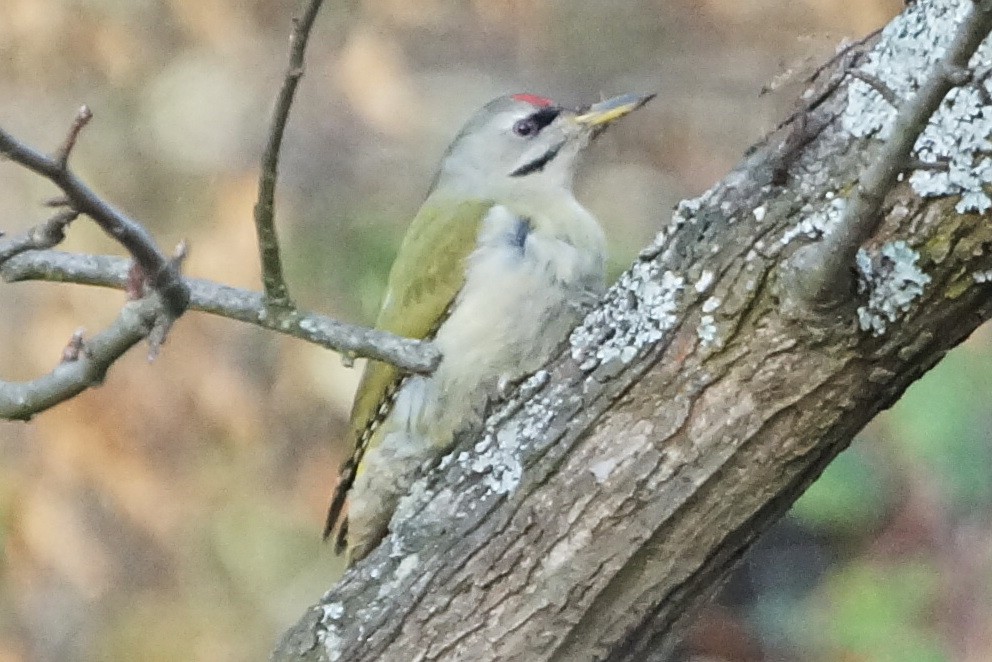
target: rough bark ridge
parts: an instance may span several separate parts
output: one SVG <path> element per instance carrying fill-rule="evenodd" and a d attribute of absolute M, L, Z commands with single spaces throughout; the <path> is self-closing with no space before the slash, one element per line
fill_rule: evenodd
<path fill-rule="evenodd" d="M 969 74 L 953 70 L 956 85 L 915 141 L 914 154 L 896 166 L 904 175 L 882 200 L 881 225 L 842 273 L 847 287 L 841 300 L 796 302 L 796 251 L 815 244 L 845 223 L 848 200 L 899 126 L 895 108 L 948 66 L 937 66 L 973 14 L 988 14 L 988 6 L 966 0 L 919 0 L 889 25 L 874 44 L 850 49 L 822 73 L 794 120 L 753 150 L 738 168 L 700 198 L 682 203 L 672 221 L 570 339 L 559 358 L 530 380 L 434 471 L 403 501 L 384 544 L 329 591 L 279 643 L 274 660 L 645 660 L 677 641 L 680 622 L 710 593 L 762 531 L 779 517 L 867 422 L 992 314 L 992 229 L 985 214 L 992 205 L 984 190 L 992 178 L 987 137 L 992 134 L 992 103 L 985 79 L 992 62 L 987 42 L 972 60 Z"/>

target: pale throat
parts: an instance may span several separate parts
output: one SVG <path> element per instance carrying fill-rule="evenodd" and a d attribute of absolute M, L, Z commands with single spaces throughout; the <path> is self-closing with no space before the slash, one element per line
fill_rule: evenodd
<path fill-rule="evenodd" d="M 578 250 L 599 256 L 605 255 L 605 238 L 602 228 L 596 220 L 574 196 L 569 189 L 563 188 L 553 191 L 527 191 L 520 195 L 496 202 L 515 216 L 528 222 L 528 232 L 562 241 L 573 246 Z"/>

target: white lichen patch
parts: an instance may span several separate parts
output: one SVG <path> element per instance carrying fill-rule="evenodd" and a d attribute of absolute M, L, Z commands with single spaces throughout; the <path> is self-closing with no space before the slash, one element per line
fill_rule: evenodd
<path fill-rule="evenodd" d="M 329 632 L 320 632 L 320 642 L 323 646 L 328 660 L 335 661 L 341 658 L 344 642 L 340 636 L 335 633 Z"/>
<path fill-rule="evenodd" d="M 619 463 L 618 458 L 607 458 L 591 464 L 589 468 L 597 484 L 601 484 L 605 483 Z"/>
<path fill-rule="evenodd" d="M 670 271 L 661 272 L 655 262 L 640 261 L 621 277 L 608 293 L 605 304 L 589 313 L 581 325 L 572 332 L 569 339 L 572 358 L 580 363 L 582 370 L 590 370 L 600 365 L 614 363 L 627 365 L 646 347 L 658 341 L 677 319 L 675 315 L 685 283 L 685 278 Z"/>
<path fill-rule="evenodd" d="M 649 259 L 656 256 L 669 245 L 669 241 L 676 232 L 686 225 L 693 225 L 697 223 L 696 215 L 711 198 L 714 189 L 710 189 L 696 198 L 686 199 L 679 202 L 674 211 L 671 220 L 655 237 L 652 243 L 641 252 L 641 257 Z"/>
<path fill-rule="evenodd" d="M 910 99 L 933 69 L 933 64 L 946 54 L 947 48 L 957 32 L 957 27 L 968 14 L 970 3 L 953 0 L 932 0 L 928 2 L 915 3 L 906 9 L 883 29 L 879 43 L 868 55 L 859 69 L 879 79 L 900 99 Z M 881 94 L 865 81 L 853 79 L 848 89 L 848 104 L 842 119 L 844 128 L 857 137 L 868 137 L 874 135 L 884 140 L 889 137 L 897 111 Z"/>
<path fill-rule="evenodd" d="M 805 205 L 800 211 L 799 215 L 802 220 L 797 224 L 786 230 L 778 241 L 781 246 L 785 246 L 798 236 L 804 236 L 810 239 L 819 239 L 832 230 L 840 220 L 847 203 L 845 198 L 835 197 L 831 194 L 826 196 L 828 203 L 815 209 L 809 205 Z"/>
<path fill-rule="evenodd" d="M 489 418 L 483 437 L 473 448 L 473 452 L 460 452 L 454 460 L 466 468 L 466 477 L 471 474 L 482 475 L 481 484 L 489 494 L 509 494 L 518 487 L 523 473 L 522 454 L 532 447 L 534 441 L 540 439 L 550 424 L 556 410 L 555 403 L 557 391 L 553 390 L 551 394 L 543 397 L 527 397 L 522 414 L 506 422 L 501 412 Z M 548 380 L 546 374 L 537 381 Z"/>
<path fill-rule="evenodd" d="M 518 390 L 523 398 L 528 397 L 544 386 L 550 380 L 550 375 L 547 370 L 540 369 L 522 382 Z"/>
<path fill-rule="evenodd" d="M 695 217 L 703 206 L 707 198 L 708 193 L 696 198 L 681 200 L 677 205 L 672 220 L 672 225 L 679 226 L 683 225 L 688 222 L 695 223 Z"/>
<path fill-rule="evenodd" d="M 339 621 L 344 615 L 344 605 L 340 602 L 332 602 L 321 606 L 322 611 L 321 620 L 325 623 L 329 621 Z"/>
<path fill-rule="evenodd" d="M 907 311 L 914 300 L 922 295 L 924 288 L 931 280 L 930 276 L 922 271 L 917 264 L 920 255 L 903 241 L 897 241 L 885 245 L 874 258 L 863 248 L 857 254 L 857 265 L 859 276 L 859 293 L 868 295 L 867 302 L 857 309 L 859 325 L 862 330 L 869 331 L 877 337 L 885 332 L 888 323 L 896 321 L 901 314 Z"/>
<path fill-rule="evenodd" d="M 717 342 L 717 335 L 718 329 L 715 322 L 715 318 L 711 315 L 703 315 L 697 328 L 697 335 L 703 347 L 709 347 Z"/>
<path fill-rule="evenodd" d="M 952 90 L 936 115 L 917 141 L 915 148 L 919 159 L 927 163 L 946 162 L 947 170 L 915 170 L 910 177 L 910 184 L 919 195 L 933 197 L 961 194 L 955 209 L 960 213 L 973 212 L 983 213 L 992 208 L 992 202 L 983 187 L 992 182 L 992 159 L 979 155 L 992 149 L 988 138 L 992 133 L 992 107 L 985 105 L 979 92 L 971 86 Z"/>
<path fill-rule="evenodd" d="M 753 210 L 752 213 L 755 219 L 759 222 L 763 221 L 764 218 L 767 212 L 767 208 L 765 205 L 761 205 Z"/>
<path fill-rule="evenodd" d="M 538 439 L 549 424 L 554 412 L 553 401 L 556 392 L 532 402 L 531 397 L 547 384 L 550 378 L 549 373 L 542 368 L 521 383 L 514 400 L 503 402 L 494 414 L 488 418 L 483 436 L 470 450 L 446 453 L 440 460 L 437 468 L 443 472 L 456 462 L 466 470 L 459 482 L 464 482 L 471 474 L 482 475 L 481 483 L 488 493 L 505 494 L 511 492 L 519 485 L 523 469 L 519 455 L 529 446 L 528 442 Z M 428 496 L 429 489 L 424 480 L 418 480 L 413 486 L 410 493 L 399 501 L 396 511 L 399 515 L 399 521 L 412 516 Z M 431 501 L 437 511 L 452 511 L 453 494 L 438 493 Z M 498 428 L 514 414 L 517 400 L 528 401 L 521 418 L 508 424 L 497 432 Z M 393 550 L 392 557 L 402 557 L 406 552 L 401 546 Z M 394 542 L 401 539 L 394 536 Z"/>
<path fill-rule="evenodd" d="M 515 451 L 518 446 L 518 436 L 520 429 L 514 422 L 503 428 L 495 436 L 496 446 L 504 452 L 486 452 L 477 454 L 470 460 L 469 465 L 472 471 L 483 476 L 483 483 L 488 491 L 499 494 L 505 494 L 513 491 L 519 483 L 522 473 L 522 467 Z"/>
<path fill-rule="evenodd" d="M 720 298 L 711 296 L 703 303 L 702 308 L 703 313 L 710 313 L 718 309 L 722 301 Z"/>
<path fill-rule="evenodd" d="M 992 208 L 992 201 L 983 188 L 992 183 L 992 161 L 984 155 L 992 148 L 988 139 L 992 132 L 992 108 L 985 101 L 989 98 L 972 84 L 952 89 L 916 142 L 913 152 L 916 158 L 935 167 L 917 169 L 910 175 L 910 184 L 919 195 L 931 197 L 961 195 L 956 211 L 982 213 Z M 957 0 L 933 0 L 912 4 L 883 30 L 880 42 L 869 54 L 860 70 L 880 80 L 901 100 L 911 99 L 944 56 L 961 23 L 974 3 Z M 897 110 L 864 80 L 852 80 L 848 89 L 848 103 L 842 119 L 844 128 L 856 137 L 876 136 L 884 141 L 891 135 Z M 972 59 L 971 66 L 979 68 L 992 65 L 992 46 L 987 39 Z M 989 90 L 988 77 L 979 83 Z"/>
<path fill-rule="evenodd" d="M 987 270 L 973 273 L 973 278 L 976 283 L 982 284 L 992 282 L 992 270 Z"/>
<path fill-rule="evenodd" d="M 695 284 L 694 288 L 697 293 L 702 293 L 706 291 L 714 281 L 715 276 L 713 272 L 709 270 L 704 270 Z"/>
<path fill-rule="evenodd" d="M 394 572 L 394 579 L 398 582 L 400 582 L 415 571 L 419 565 L 419 556 L 416 554 L 410 554 L 405 556 L 397 566 Z"/>

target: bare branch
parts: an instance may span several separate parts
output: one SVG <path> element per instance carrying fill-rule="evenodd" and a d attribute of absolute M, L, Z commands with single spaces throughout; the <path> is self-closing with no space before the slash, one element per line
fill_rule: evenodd
<path fill-rule="evenodd" d="M 143 226 L 123 214 L 97 195 L 68 169 L 68 160 L 82 130 L 93 116 L 87 106 L 81 106 L 63 142 L 51 158 L 39 153 L 0 129 L 0 154 L 44 177 L 60 188 L 65 195 L 45 202 L 47 206 L 62 208 L 53 218 L 18 238 L 0 242 L 0 269 L 22 253 L 55 247 L 64 237 L 65 227 L 81 213 L 87 214 L 106 232 L 127 249 L 134 259 L 135 270 L 142 274 L 141 282 L 150 285 L 151 296 L 136 304 L 128 304 L 112 326 L 86 344 L 78 333 L 63 352 L 63 363 L 48 375 L 26 383 L 0 383 L 0 418 L 23 419 L 73 397 L 90 386 L 100 383 L 110 365 L 128 349 L 143 338 L 149 338 L 149 359 L 156 356 L 172 324 L 188 307 L 189 290 L 179 274 L 180 255 L 170 259 L 161 252 Z"/>
<path fill-rule="evenodd" d="M 110 366 L 129 349 L 148 335 L 157 319 L 162 317 L 164 304 L 158 294 L 143 300 L 126 304 L 116 320 L 109 328 L 85 342 L 79 333 L 75 334 L 63 352 L 63 361 L 50 373 L 40 378 L 27 382 L 0 382 L 0 418 L 14 420 L 29 420 L 34 414 L 52 407 L 77 395 L 88 388 L 100 384 Z"/>
<path fill-rule="evenodd" d="M 304 71 L 304 53 L 312 26 L 323 0 L 308 0 L 306 7 L 300 16 L 293 18 L 294 28 L 291 34 L 289 64 L 275 104 L 266 147 L 262 158 L 258 197 L 254 210 L 254 218 L 259 246 L 263 285 L 268 305 L 277 308 L 290 308 L 292 304 L 283 273 L 277 234 L 274 222 L 275 194 L 278 172 L 279 151 L 298 82 Z"/>
<path fill-rule="evenodd" d="M 882 32 L 880 28 L 858 40 L 848 43 L 826 62 L 816 68 L 806 79 L 806 83 L 813 86 L 823 73 L 830 70 L 832 75 L 829 80 L 817 90 L 812 87 L 804 94 L 799 107 L 776 126 L 775 131 L 778 131 L 802 116 L 814 110 L 829 97 L 843 81 L 852 65 L 861 54 L 860 49 L 877 37 Z"/>
<path fill-rule="evenodd" d="M 0 239 L 0 266 L 9 259 L 25 251 L 52 248 L 58 244 L 64 239 L 66 226 L 78 217 L 78 212 L 70 209 L 58 213 L 46 222 L 33 228 L 23 235 L 9 239 Z"/>
<path fill-rule="evenodd" d="M 424 373 L 433 371 L 441 356 L 431 343 L 404 338 L 383 331 L 346 324 L 323 315 L 295 310 L 273 311 L 262 294 L 219 284 L 203 279 L 185 278 L 190 293 L 189 308 L 240 321 L 289 335 L 344 354 L 382 360 L 409 372 Z M 134 289 L 134 276 L 130 272 L 130 261 L 110 256 L 77 255 L 56 251 L 38 251 L 16 257 L 0 266 L 0 276 L 7 281 L 43 280 L 101 286 L 129 291 Z"/>
<path fill-rule="evenodd" d="M 77 111 L 77 114 L 63 143 L 54 155 L 55 160 L 61 170 L 66 170 L 70 154 L 75 145 L 81 131 L 92 118 L 92 113 L 88 106 L 84 105 Z"/>
<path fill-rule="evenodd" d="M 68 137 L 55 157 L 49 157 L 36 151 L 20 142 L 0 128 L 0 154 L 51 181 L 63 191 L 72 208 L 90 217 L 108 234 L 125 247 L 146 272 L 154 286 L 161 294 L 165 305 L 162 312 L 176 319 L 187 307 L 189 293 L 174 263 L 157 248 L 153 239 L 144 227 L 115 208 L 97 195 L 66 166 L 66 160 L 79 132 L 88 120 L 87 112 L 81 111 L 74 123 Z"/>
<path fill-rule="evenodd" d="M 898 113 L 890 136 L 881 146 L 871 166 L 864 173 L 848 199 L 841 220 L 819 242 L 799 249 L 786 266 L 786 306 L 791 310 L 831 309 L 850 298 L 852 277 L 857 251 L 875 232 L 881 221 L 881 208 L 886 196 L 895 184 L 898 176 L 907 166 L 915 143 L 951 89 L 967 81 L 961 76 L 973 55 L 992 29 L 992 0 L 976 0 L 969 16 L 962 22 L 945 58 L 933 71 L 930 77 L 914 97 L 899 104 Z"/>
<path fill-rule="evenodd" d="M 973 84 L 976 91 L 977 91 L 985 105 L 992 105 L 992 98 L 986 85 L 990 75 L 992 75 L 992 67 L 983 67 L 976 71 L 973 78 Z"/>
<path fill-rule="evenodd" d="M 42 204 L 47 207 L 58 208 L 67 207 L 71 207 L 72 205 L 71 201 L 64 195 L 60 195 L 45 200 Z"/>
<path fill-rule="evenodd" d="M 950 164 L 946 159 L 933 161 L 934 162 L 924 161 L 914 157 L 907 158 L 906 165 L 907 169 L 916 170 L 924 170 L 946 172 L 950 170 Z"/>
<path fill-rule="evenodd" d="M 885 99 L 888 103 L 894 107 L 899 107 L 900 101 L 898 96 L 884 81 L 870 73 L 856 69 L 852 69 L 848 71 L 851 76 L 869 85 Z"/>

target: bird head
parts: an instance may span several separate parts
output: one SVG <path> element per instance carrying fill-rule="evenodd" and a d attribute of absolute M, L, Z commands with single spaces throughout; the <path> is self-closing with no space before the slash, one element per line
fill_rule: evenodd
<path fill-rule="evenodd" d="M 585 147 L 611 123 L 637 109 L 655 95 L 626 94 L 579 108 L 564 107 L 546 98 L 531 94 L 515 94 L 497 98 L 484 106 L 469 120 L 447 150 L 432 189 L 455 193 L 460 196 L 498 200 L 543 192 L 570 191 L 578 157 Z"/>

